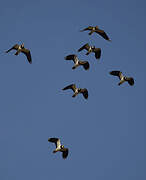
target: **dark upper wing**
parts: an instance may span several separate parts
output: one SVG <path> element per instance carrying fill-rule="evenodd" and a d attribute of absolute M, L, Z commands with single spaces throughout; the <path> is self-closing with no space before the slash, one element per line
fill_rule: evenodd
<path fill-rule="evenodd" d="M 79 49 L 78 48 L 78 52 L 82 51 L 84 49 L 89 50 L 90 47 L 88 43 L 84 45 Z"/>
<path fill-rule="evenodd" d="M 94 51 L 96 59 L 100 59 L 101 55 L 101 49 L 99 48 L 94 48 L 93 53 Z"/>
<path fill-rule="evenodd" d="M 60 139 L 58 138 L 49 138 L 48 141 L 54 143 L 55 143 L 57 149 L 58 146 L 60 146 Z"/>
<path fill-rule="evenodd" d="M 118 71 L 111 71 L 110 74 L 116 76 L 118 76 L 120 80 L 121 80 L 123 76 L 122 72 Z"/>
<path fill-rule="evenodd" d="M 63 90 L 72 89 L 75 93 L 76 87 L 76 85 L 74 84 L 70 84 L 72 85 L 66 86 L 66 87 L 61 90 Z"/>
<path fill-rule="evenodd" d="M 76 62 L 77 56 L 78 55 L 72 54 L 65 57 L 66 60 L 74 60 L 72 61 Z"/>
<path fill-rule="evenodd" d="M 111 41 L 107 35 L 103 30 L 97 29 L 95 32 L 102 36 L 103 38 L 109 41 Z"/>
<path fill-rule="evenodd" d="M 14 50 L 18 50 L 19 45 L 17 44 L 16 43 L 13 47 L 6 51 L 6 53 L 7 53 L 14 49 Z"/>
<path fill-rule="evenodd" d="M 88 91 L 85 87 L 84 89 L 81 89 L 80 93 L 82 93 L 85 99 L 88 99 Z"/>
<path fill-rule="evenodd" d="M 91 26 L 87 26 L 89 27 L 82 29 L 84 30 L 79 31 L 82 32 L 88 30 L 92 30 L 94 28 Z"/>
<path fill-rule="evenodd" d="M 126 80 L 128 81 L 129 85 L 132 85 L 130 86 L 134 85 L 134 79 L 131 77 L 127 77 Z"/>
<path fill-rule="evenodd" d="M 64 151 L 62 152 L 62 156 L 64 159 L 67 158 L 69 152 L 68 148 L 64 148 Z"/>
<path fill-rule="evenodd" d="M 30 64 L 32 63 L 32 60 L 30 50 L 24 48 L 20 50 L 22 51 L 21 52 L 25 54 Z"/>
<path fill-rule="evenodd" d="M 79 61 L 79 64 L 82 65 L 83 65 L 84 69 L 87 70 L 88 70 L 90 66 L 88 61 Z"/>

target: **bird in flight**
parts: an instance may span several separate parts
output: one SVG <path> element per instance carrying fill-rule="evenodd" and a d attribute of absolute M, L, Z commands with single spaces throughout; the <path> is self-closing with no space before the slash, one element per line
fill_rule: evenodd
<path fill-rule="evenodd" d="M 96 59 L 100 59 L 101 55 L 101 49 L 99 48 L 94 47 L 96 46 L 91 46 L 87 43 L 84 45 L 79 49 L 78 48 L 78 52 L 79 52 L 85 49 L 86 50 L 87 50 L 86 56 L 87 54 L 88 56 L 91 52 L 95 53 L 95 57 Z"/>
<path fill-rule="evenodd" d="M 123 75 L 121 71 L 111 71 L 110 74 L 116 76 L 118 76 L 120 80 L 121 81 L 117 84 L 120 85 L 125 82 L 127 81 L 129 84 L 129 85 L 133 86 L 131 85 L 134 85 L 134 79 L 131 77 L 127 77 Z"/>
<path fill-rule="evenodd" d="M 75 84 L 71 84 L 71 85 L 64 87 L 62 90 L 72 89 L 74 93 L 72 96 L 72 97 L 76 97 L 77 95 L 81 93 L 84 97 L 86 99 L 88 99 L 88 90 L 85 88 L 81 89 L 83 88 L 77 88 Z"/>
<path fill-rule="evenodd" d="M 65 60 L 73 60 L 74 64 L 74 67 L 73 65 L 72 69 L 76 69 L 77 67 L 81 65 L 81 67 L 82 65 L 84 69 L 87 70 L 88 70 L 90 66 L 88 61 L 82 61 L 78 59 L 77 55 L 73 54 L 67 56 L 66 55 Z"/>
<path fill-rule="evenodd" d="M 68 155 L 69 151 L 67 147 L 66 149 L 63 144 L 62 146 L 59 138 L 49 138 L 48 141 L 49 142 L 55 143 L 56 147 L 56 149 L 52 152 L 55 153 L 59 151 L 63 153 L 62 154 L 63 159 L 66 159 Z"/>
<path fill-rule="evenodd" d="M 6 53 L 10 52 L 12 50 L 16 50 L 15 56 L 16 55 L 17 55 L 21 52 L 25 54 L 29 63 L 31 64 L 32 62 L 31 54 L 29 49 L 24 48 L 24 43 L 20 44 L 22 45 L 15 44 L 13 47 L 6 51 Z"/>
<path fill-rule="evenodd" d="M 87 26 L 89 27 L 82 29 L 84 30 L 79 31 L 81 32 L 89 30 L 91 32 L 87 33 L 90 35 L 94 32 L 95 32 L 101 36 L 106 40 L 111 41 L 108 36 L 105 32 L 105 31 L 101 29 L 100 30 L 98 26 L 92 27 L 94 26 Z"/>

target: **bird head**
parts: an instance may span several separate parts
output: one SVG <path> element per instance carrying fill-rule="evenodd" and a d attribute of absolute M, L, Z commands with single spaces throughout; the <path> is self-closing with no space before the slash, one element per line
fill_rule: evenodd
<path fill-rule="evenodd" d="M 21 48 L 24 48 L 24 43 L 22 43 Z"/>
<path fill-rule="evenodd" d="M 64 147 L 64 145 L 61 145 L 61 149 L 65 148 Z"/>
<path fill-rule="evenodd" d="M 81 90 L 81 88 L 78 88 L 78 92 L 82 91 Z"/>

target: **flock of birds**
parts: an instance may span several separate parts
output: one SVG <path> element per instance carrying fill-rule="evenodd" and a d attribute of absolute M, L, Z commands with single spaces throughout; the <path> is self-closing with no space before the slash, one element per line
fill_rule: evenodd
<path fill-rule="evenodd" d="M 83 66 L 84 69 L 87 70 L 89 69 L 90 65 L 88 61 L 85 61 L 79 60 L 76 54 L 71 54 L 67 56 L 66 55 L 65 60 L 72 60 L 74 63 L 74 67 L 73 65 L 72 69 L 76 69 L 79 66 Z M 54 153 L 59 152 L 57 151 L 62 152 L 62 156 L 64 159 L 67 158 L 69 151 L 69 149 L 64 147 L 64 145 L 61 145 L 60 139 L 58 138 L 50 138 L 49 137 L 48 142 L 55 143 L 56 147 L 56 149 L 52 152 Z M 16 50 L 15 56 L 16 54 L 17 56 L 20 52 L 26 55 L 27 59 L 30 64 L 32 63 L 32 60 L 30 50 L 25 48 L 24 43 L 20 45 L 16 44 L 13 47 L 6 51 L 6 53 L 10 52 L 12 50 Z M 86 55 L 89 55 L 90 53 L 94 53 L 96 59 L 100 59 L 101 55 L 101 49 L 94 46 L 91 46 L 87 43 L 79 49 L 78 48 L 78 52 L 85 50 L 87 51 Z M 88 90 L 85 88 L 77 88 L 75 84 L 72 84 L 67 86 L 62 89 L 63 90 L 71 89 L 74 93 L 72 96 L 72 97 L 76 97 L 77 95 L 81 93 L 85 99 L 88 99 Z M 95 32 L 96 33 L 103 37 L 105 40 L 110 41 L 111 41 L 105 31 L 100 29 L 99 28 L 98 26 L 92 27 L 94 26 L 90 26 L 82 30 L 81 31 L 81 32 L 86 31 L 91 31 L 87 34 L 91 35 Z M 127 81 L 131 86 L 134 85 L 134 79 L 131 77 L 124 76 L 121 71 L 111 71 L 110 74 L 111 75 L 119 77 L 120 81 L 118 84 L 119 85 L 120 85 Z"/>

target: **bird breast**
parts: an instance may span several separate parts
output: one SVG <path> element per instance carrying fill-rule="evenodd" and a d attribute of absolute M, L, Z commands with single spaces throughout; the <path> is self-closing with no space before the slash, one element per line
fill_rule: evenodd
<path fill-rule="evenodd" d="M 92 48 L 94 47 L 90 46 L 89 50 L 87 51 L 92 52 Z"/>
<path fill-rule="evenodd" d="M 22 49 L 20 45 L 18 48 L 18 50 L 21 50 Z"/>
<path fill-rule="evenodd" d="M 78 87 L 75 91 L 75 93 L 78 93 L 79 89 L 78 91 Z"/>

